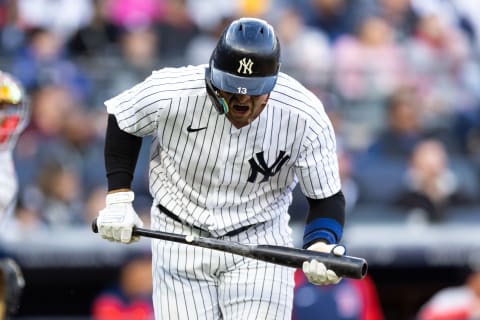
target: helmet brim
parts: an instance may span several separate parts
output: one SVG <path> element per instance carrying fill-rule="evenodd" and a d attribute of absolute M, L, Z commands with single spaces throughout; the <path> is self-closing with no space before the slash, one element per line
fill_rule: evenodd
<path fill-rule="evenodd" d="M 240 77 L 227 72 L 225 72 L 216 68 L 212 65 L 210 70 L 211 82 L 216 88 L 226 92 L 237 94 L 243 94 L 252 96 L 268 94 L 273 90 L 277 80 L 277 75 L 261 77 Z"/>

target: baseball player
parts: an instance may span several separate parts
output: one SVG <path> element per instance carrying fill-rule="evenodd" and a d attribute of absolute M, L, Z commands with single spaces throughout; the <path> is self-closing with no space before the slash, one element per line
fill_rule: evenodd
<path fill-rule="evenodd" d="M 23 88 L 10 74 L 0 71 L 0 233 L 6 223 L 14 211 L 18 186 L 13 159 L 13 150 L 20 134 L 23 130 L 28 122 L 30 112 L 29 105 L 25 96 Z M 9 257 L 2 251 L 0 242 L 0 319 L 4 319 L 8 314 L 14 313 L 17 309 L 20 295 L 24 285 L 24 280 L 19 267 L 14 260 Z"/>
<path fill-rule="evenodd" d="M 137 240 L 132 234 L 132 226 L 143 226 L 133 207 L 134 193 L 130 188 L 142 137 L 152 135 L 149 170 L 149 188 L 154 199 L 151 211 L 151 227 L 156 230 L 249 243 L 292 246 L 288 209 L 292 199 L 292 191 L 298 182 L 310 205 L 304 236 L 304 248 L 342 255 L 345 248 L 336 245 L 342 237 L 345 201 L 340 188 L 334 131 L 319 99 L 294 79 L 280 71 L 280 46 L 274 30 L 266 21 L 252 18 L 242 18 L 232 22 L 219 38 L 208 65 L 166 68 L 154 72 L 144 81 L 105 102 L 109 114 L 105 148 L 105 158 L 108 186 L 105 208 L 100 211 L 96 222 L 102 238 L 125 243 Z M 161 240 L 152 240 L 154 289 L 153 300 L 156 319 L 290 319 L 294 288 L 293 269 L 219 251 Z M 334 284 L 341 279 L 318 260 L 304 262 L 303 270 L 309 280 L 316 284 Z"/>

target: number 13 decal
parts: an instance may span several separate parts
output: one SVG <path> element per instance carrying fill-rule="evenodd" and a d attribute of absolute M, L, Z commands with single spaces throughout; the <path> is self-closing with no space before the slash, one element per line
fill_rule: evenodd
<path fill-rule="evenodd" d="M 247 94 L 247 88 L 243 87 L 238 87 L 237 89 L 239 94 Z"/>

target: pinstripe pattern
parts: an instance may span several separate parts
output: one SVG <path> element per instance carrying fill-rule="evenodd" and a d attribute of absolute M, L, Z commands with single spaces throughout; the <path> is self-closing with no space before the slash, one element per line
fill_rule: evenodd
<path fill-rule="evenodd" d="M 226 117 L 216 112 L 205 90 L 204 73 L 206 65 L 158 70 L 143 82 L 105 102 L 108 112 L 115 115 L 120 127 L 127 132 L 139 136 L 154 135 L 150 152 L 150 190 L 154 198 L 152 213 L 152 226 L 157 229 L 188 234 L 197 232 L 171 220 L 154 208 L 160 203 L 189 225 L 209 231 L 208 235 L 220 237 L 233 230 L 265 222 L 263 229 L 245 233 L 243 242 L 291 245 L 288 224 L 288 208 L 292 200 L 292 191 L 298 182 L 306 196 L 313 198 L 324 198 L 332 195 L 340 190 L 333 129 L 320 101 L 295 80 L 281 73 L 265 109 L 250 125 L 236 129 Z M 292 291 L 292 271 L 285 268 L 203 249 L 156 240 L 153 241 L 155 288 L 154 299 L 157 318 L 182 319 L 233 319 L 244 318 L 287 319 L 290 315 Z M 202 130 L 188 132 L 188 126 Z"/>
<path fill-rule="evenodd" d="M 238 256 L 223 252 L 160 240 L 152 240 L 154 289 L 155 313 L 156 319 L 290 319 L 293 297 L 293 269 Z M 268 243 L 291 246 L 288 222 L 279 217 L 274 220 L 251 229 L 237 236 L 223 238 L 229 240 L 244 243 Z M 190 228 L 160 214 L 155 214 L 155 218 L 152 222 L 152 228 L 169 232 L 207 236 L 205 232 Z M 153 210 L 158 213 L 158 209 Z"/>

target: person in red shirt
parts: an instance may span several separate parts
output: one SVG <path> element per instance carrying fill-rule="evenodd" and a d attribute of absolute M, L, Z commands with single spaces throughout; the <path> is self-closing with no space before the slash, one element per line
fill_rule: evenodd
<path fill-rule="evenodd" d="M 153 306 L 151 298 L 152 292 L 151 265 L 150 255 L 136 255 L 129 258 L 128 262 L 121 267 L 118 283 L 102 292 L 94 299 L 92 307 L 92 318 L 95 320 L 150 320 L 154 319 Z"/>
<path fill-rule="evenodd" d="M 458 286 L 453 286 L 444 288 L 434 294 L 420 309 L 418 316 L 418 320 L 459 320 L 480 319 L 480 265 L 479 268 L 472 269 L 469 271 L 463 284 Z"/>
<path fill-rule="evenodd" d="M 372 279 L 368 274 L 363 280 L 358 280 L 346 278 L 342 279 L 339 283 L 333 286 L 317 286 L 308 282 L 303 274 L 297 271 L 295 274 L 295 287 L 294 304 L 292 320 L 314 320 L 319 319 L 319 314 L 322 320 L 384 320 L 384 315 L 378 297 L 376 288 Z"/>

